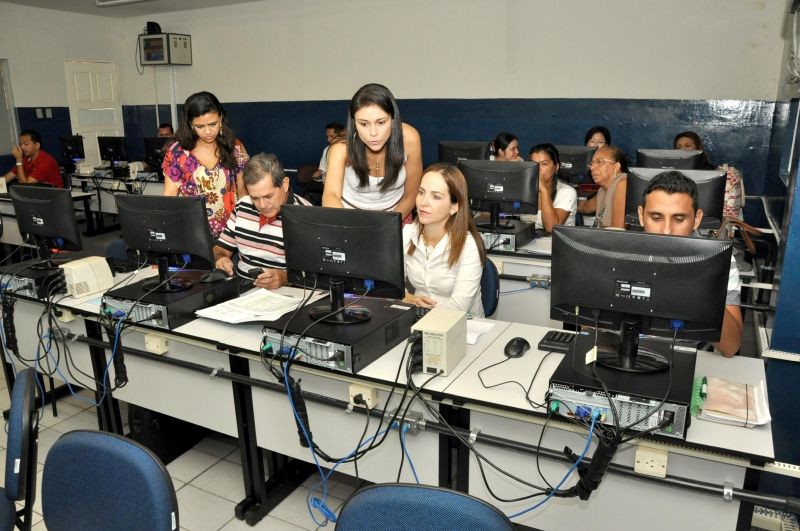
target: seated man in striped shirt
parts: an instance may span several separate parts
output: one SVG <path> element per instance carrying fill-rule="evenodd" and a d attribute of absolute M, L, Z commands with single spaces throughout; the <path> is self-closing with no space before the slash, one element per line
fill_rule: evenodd
<path fill-rule="evenodd" d="M 243 182 L 249 195 L 240 198 L 214 248 L 215 266 L 233 276 L 234 272 L 233 254 L 238 252 L 239 258 L 236 271 L 241 277 L 252 278 L 255 272 L 260 271 L 254 282 L 255 286 L 270 289 L 274 289 L 287 284 L 282 223 L 280 215 L 281 207 L 286 204 L 311 205 L 304 198 L 294 195 L 290 186 L 290 179 L 285 175 L 283 167 L 275 155 L 261 153 L 250 158 L 244 169 Z"/>

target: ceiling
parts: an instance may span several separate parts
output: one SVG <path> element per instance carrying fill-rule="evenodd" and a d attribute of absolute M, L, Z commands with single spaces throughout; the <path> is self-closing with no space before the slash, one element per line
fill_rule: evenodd
<path fill-rule="evenodd" d="M 22 5 L 78 13 L 121 18 L 143 16 L 160 13 L 180 11 L 250 2 L 254 0 L 151 0 L 128 4 L 104 7 L 96 7 L 96 0 L 1 0 L 7 2 Z"/>

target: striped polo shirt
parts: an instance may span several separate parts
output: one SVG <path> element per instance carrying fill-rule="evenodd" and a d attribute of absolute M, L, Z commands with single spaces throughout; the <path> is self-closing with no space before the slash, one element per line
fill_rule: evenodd
<path fill-rule="evenodd" d="M 260 214 L 248 195 L 238 201 L 228 220 L 225 228 L 217 241 L 217 245 L 231 252 L 239 251 L 239 260 L 237 266 L 237 273 L 241 276 L 246 277 L 249 270 L 266 268 L 285 269 L 285 258 L 282 222 L 280 214 L 270 222 L 260 225 Z M 290 191 L 286 204 L 304 205 L 310 206 L 309 202 L 303 198 L 294 194 Z"/>

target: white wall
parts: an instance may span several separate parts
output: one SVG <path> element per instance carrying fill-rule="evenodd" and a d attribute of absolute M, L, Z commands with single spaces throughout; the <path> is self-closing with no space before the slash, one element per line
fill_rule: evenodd
<path fill-rule="evenodd" d="M 123 71 L 122 58 L 123 40 L 119 38 L 123 21 L 106 17 L 83 15 L 29 7 L 0 2 L 0 58 L 9 59 L 10 76 L 15 105 L 21 107 L 46 106 L 67 106 L 67 95 L 65 82 L 64 59 L 100 60 L 117 62 Z"/>
<path fill-rule="evenodd" d="M 539 98 L 774 99 L 778 90 L 782 56 L 785 2 L 768 0 L 439 0 L 267 0 L 219 8 L 153 15 L 164 31 L 192 34 L 195 61 L 192 67 L 175 67 L 178 102 L 196 90 L 209 89 L 225 101 L 266 101 L 348 99 L 357 87 L 370 80 L 385 83 L 400 98 Z M 153 72 L 139 78 L 131 62 L 127 62 L 128 104 L 154 103 Z M 126 46 L 132 46 L 147 17 L 125 20 Z M 158 71 L 159 103 L 169 102 L 167 68 Z"/>

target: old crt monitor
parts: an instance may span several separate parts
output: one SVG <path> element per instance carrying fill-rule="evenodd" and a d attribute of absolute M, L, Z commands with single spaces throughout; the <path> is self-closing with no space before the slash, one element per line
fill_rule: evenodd
<path fill-rule="evenodd" d="M 508 228 L 508 223 L 500 224 L 500 213 L 509 215 L 534 214 L 538 213 L 538 163 L 529 162 L 470 160 L 460 160 L 458 166 L 466 179 L 471 210 L 490 212 L 490 224 L 479 224 L 479 228 L 486 230 L 496 230 Z"/>
<path fill-rule="evenodd" d="M 446 162 L 457 165 L 460 160 L 484 160 L 488 159 L 488 144 L 484 142 L 452 141 L 440 141 L 438 144 L 438 162 Z"/>
<path fill-rule="evenodd" d="M 388 298 L 403 299 L 405 284 L 400 213 L 391 212 L 285 205 L 281 210 L 285 247 L 286 266 L 292 280 L 304 274 L 306 279 L 302 284 L 307 287 L 314 285 L 320 286 L 320 280 L 330 288 L 331 306 L 314 306 L 309 311 L 310 317 L 315 320 L 333 312 L 338 312 L 324 320 L 334 323 L 352 323 L 367 320 L 371 317 L 368 309 L 351 306 L 344 309 L 344 292 L 360 284 L 369 288 L 369 294 Z"/>
<path fill-rule="evenodd" d="M 717 229 L 721 222 L 723 214 L 724 195 L 727 178 L 726 172 L 719 170 L 680 170 L 680 173 L 696 183 L 698 191 L 698 207 L 703 210 L 704 215 L 701 228 Z M 631 167 L 628 173 L 625 208 L 627 224 L 639 226 L 638 207 L 643 204 L 643 194 L 650 181 L 665 170 L 658 169 Z"/>
<path fill-rule="evenodd" d="M 637 162 L 636 166 L 646 168 L 675 169 L 704 169 L 705 163 L 702 150 L 674 150 L 652 149 L 637 149 Z"/>
<path fill-rule="evenodd" d="M 82 251 L 80 232 L 74 213 L 74 206 L 71 194 L 68 190 L 42 186 L 17 185 L 9 188 L 9 192 L 14 208 L 20 233 L 32 237 L 38 248 L 40 258 L 50 261 L 50 248 L 71 251 Z"/>
<path fill-rule="evenodd" d="M 161 173 L 161 167 L 166 150 L 167 145 L 171 140 L 165 137 L 143 137 L 144 147 L 144 160 L 150 167 L 152 171 Z"/>
<path fill-rule="evenodd" d="M 560 167 L 558 176 L 566 182 L 574 185 L 590 183 L 593 183 L 590 173 L 590 165 L 595 149 L 579 145 L 557 145 L 556 148 L 559 154 L 560 162 Z"/>
<path fill-rule="evenodd" d="M 568 323 L 621 331 L 619 337 L 614 336 L 613 344 L 604 348 L 598 347 L 598 363 L 611 368 L 634 372 L 650 372 L 666 369 L 669 365 L 667 358 L 655 350 L 639 345 L 639 333 L 672 338 L 677 327 L 677 338 L 699 341 L 718 341 L 720 337 L 731 258 L 732 242 L 725 240 L 594 229 L 586 227 L 556 226 L 553 231 L 552 254 L 551 318 Z"/>
<path fill-rule="evenodd" d="M 129 247 L 155 256 L 158 264 L 159 277 L 143 284 L 143 288 L 150 289 L 162 284 L 156 291 L 165 292 L 182 291 L 192 287 L 193 281 L 177 275 L 168 282 L 170 257 L 177 255 L 189 255 L 203 260 L 203 268 L 210 269 L 214 263 L 214 259 L 212 250 L 214 241 L 208 225 L 204 197 L 174 197 L 139 195 L 116 195 L 115 199 L 124 241 Z"/>

